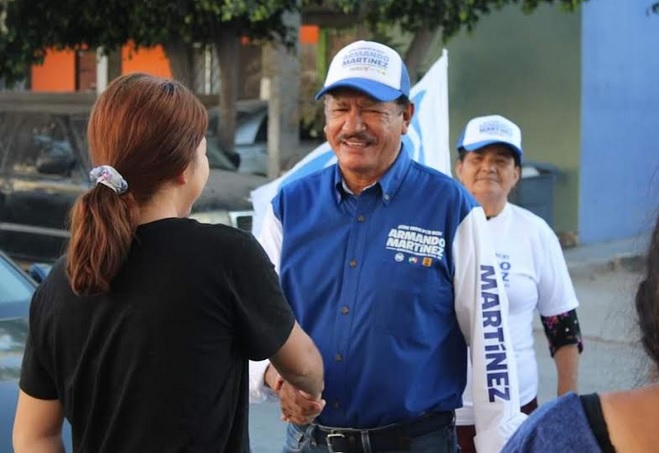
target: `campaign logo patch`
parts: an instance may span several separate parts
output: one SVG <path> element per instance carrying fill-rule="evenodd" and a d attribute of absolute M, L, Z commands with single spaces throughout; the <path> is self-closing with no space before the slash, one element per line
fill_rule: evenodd
<path fill-rule="evenodd" d="M 342 64 L 342 68 L 349 71 L 354 71 L 362 73 L 372 71 L 386 76 L 389 65 L 389 56 L 379 49 L 363 47 L 351 50 L 343 56 Z"/>
<path fill-rule="evenodd" d="M 426 267 L 431 267 L 432 265 L 433 259 L 429 257 L 424 257 L 422 261 L 422 265 Z"/>
<path fill-rule="evenodd" d="M 511 127 L 506 124 L 496 120 L 484 122 L 479 126 L 479 132 L 483 134 L 488 134 L 497 136 L 501 137 L 505 137 L 509 138 L 513 136 L 513 131 Z"/>
<path fill-rule="evenodd" d="M 414 264 L 413 265 L 418 263 L 418 258 L 414 256 L 410 256 L 408 260 L 410 264 Z"/>
<path fill-rule="evenodd" d="M 387 236 L 385 248 L 394 251 L 422 257 L 427 257 L 438 260 L 443 258 L 446 242 L 442 231 L 424 229 L 419 227 L 407 225 L 398 225 L 397 227 L 391 228 Z"/>
<path fill-rule="evenodd" d="M 395 257 L 395 261 L 398 262 L 402 262 L 404 259 L 404 254 L 402 253 L 396 253 Z"/>

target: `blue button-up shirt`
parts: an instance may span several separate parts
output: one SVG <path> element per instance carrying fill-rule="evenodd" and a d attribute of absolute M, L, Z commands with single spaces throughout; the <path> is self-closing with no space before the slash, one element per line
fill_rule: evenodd
<path fill-rule="evenodd" d="M 313 339 L 324 358 L 326 407 L 318 421 L 323 425 L 359 428 L 369 428 L 415 418 L 427 412 L 451 410 L 460 407 L 466 377 L 467 349 L 465 340 L 478 336 L 484 343 L 487 326 L 481 319 L 479 281 L 486 281 L 498 295 L 493 250 L 485 246 L 485 253 L 479 252 L 488 231 L 482 211 L 468 192 L 452 178 L 414 162 L 403 147 L 394 164 L 378 182 L 355 196 L 345 189 L 339 168 L 335 165 L 285 185 L 272 203 L 272 215 L 264 221 L 264 247 L 278 267 L 283 288 L 300 325 Z M 500 323 L 490 318 L 491 340 L 499 350 L 506 350 Z M 496 392 L 509 394 L 508 370 L 504 365 L 505 377 L 489 381 Z M 505 351 L 498 365 L 507 360 Z"/>

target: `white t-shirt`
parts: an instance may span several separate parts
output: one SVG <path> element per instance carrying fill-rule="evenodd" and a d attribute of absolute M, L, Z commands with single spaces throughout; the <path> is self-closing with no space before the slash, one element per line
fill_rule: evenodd
<path fill-rule="evenodd" d="M 538 370 L 534 351 L 533 330 L 533 319 L 536 308 L 541 316 L 552 316 L 570 311 L 579 305 L 557 237 L 544 220 L 527 210 L 515 205 L 508 203 L 500 214 L 488 221 L 503 281 L 509 301 L 509 328 L 515 353 L 520 393 L 520 405 L 525 405 L 538 395 Z M 456 412 L 456 425 L 474 425 L 474 419 L 472 399 L 470 389 L 471 373 L 468 369 L 468 381 L 463 397 L 463 407 Z"/>

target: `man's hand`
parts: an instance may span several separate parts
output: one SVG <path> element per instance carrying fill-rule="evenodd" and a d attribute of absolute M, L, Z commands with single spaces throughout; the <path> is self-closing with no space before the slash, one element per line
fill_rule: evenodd
<path fill-rule="evenodd" d="M 310 395 L 296 388 L 287 382 L 284 381 L 280 386 L 279 393 L 282 414 L 281 419 L 285 421 L 297 424 L 306 424 L 310 423 L 321 413 L 325 406 L 326 402 L 319 397 L 322 395 Z"/>

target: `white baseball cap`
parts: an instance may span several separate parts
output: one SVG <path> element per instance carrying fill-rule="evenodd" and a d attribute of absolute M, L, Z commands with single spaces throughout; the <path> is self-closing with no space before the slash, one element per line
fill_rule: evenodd
<path fill-rule="evenodd" d="M 361 40 L 350 44 L 341 49 L 332 59 L 323 88 L 316 95 L 315 100 L 319 99 L 330 90 L 341 87 L 351 88 L 363 92 L 376 99 L 383 102 L 394 101 L 403 95 L 409 98 L 410 90 L 410 81 L 407 69 L 399 54 L 394 49 L 379 43 Z"/>
<path fill-rule="evenodd" d="M 509 146 L 521 161 L 523 150 L 521 144 L 521 130 L 515 123 L 500 115 L 489 115 L 471 119 L 467 124 L 463 132 L 458 141 L 457 146 L 458 151 L 462 150 L 469 151 L 475 151 L 490 144 L 501 143 Z"/>

